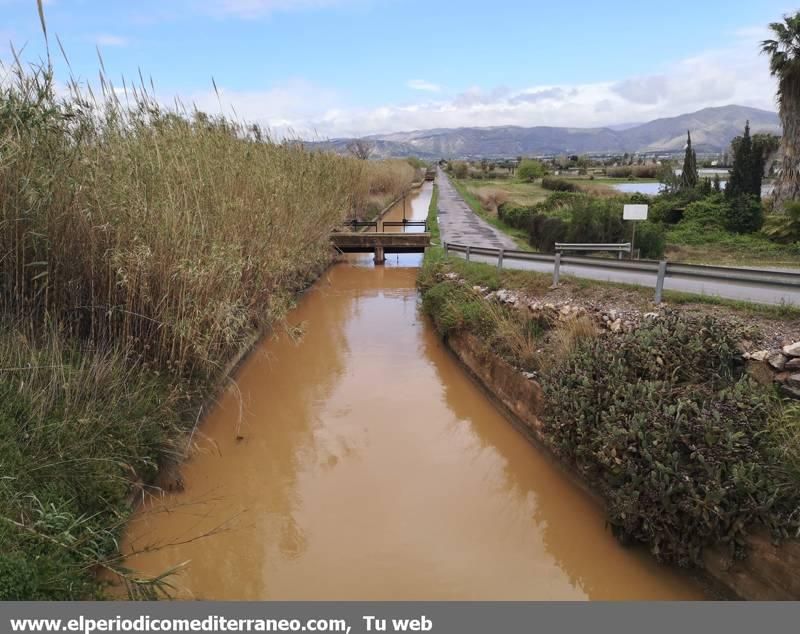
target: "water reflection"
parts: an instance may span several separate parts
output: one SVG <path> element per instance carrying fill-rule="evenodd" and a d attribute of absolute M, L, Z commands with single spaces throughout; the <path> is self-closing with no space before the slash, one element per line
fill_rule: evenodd
<path fill-rule="evenodd" d="M 134 551 L 149 543 L 183 543 L 131 558 L 130 566 L 154 574 L 187 559 L 191 563 L 180 579 L 182 595 L 215 599 L 496 599 L 701 598 L 703 593 L 688 579 L 618 545 L 605 530 L 600 509 L 512 427 L 446 351 L 418 310 L 414 269 L 397 266 L 373 267 L 369 255 L 338 264 L 305 296 L 290 317 L 291 324 L 306 323 L 306 335 L 299 345 L 282 335 L 264 342 L 241 370 L 238 381 L 243 407 L 233 390 L 225 394 L 202 428 L 201 449 L 185 467 L 186 491 L 149 505 L 131 525 L 125 547 Z M 201 540 L 193 538 L 225 524 L 231 529 Z M 241 410 L 241 440 L 236 440 Z"/>

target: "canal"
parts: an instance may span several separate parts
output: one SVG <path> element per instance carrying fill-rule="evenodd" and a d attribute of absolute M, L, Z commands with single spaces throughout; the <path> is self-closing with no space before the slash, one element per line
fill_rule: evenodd
<path fill-rule="evenodd" d="M 288 321 L 305 332 L 301 339 L 282 334 L 264 339 L 240 369 L 235 386 L 224 392 L 195 437 L 197 446 L 183 470 L 185 490 L 148 501 L 130 523 L 123 550 L 133 554 L 126 564 L 142 573 L 157 574 L 187 560 L 187 566 L 173 581 L 180 597 L 225 600 L 302 599 L 358 600 L 597 599 L 702 599 L 705 592 L 691 576 L 657 564 L 643 550 L 621 548 L 604 525 L 603 510 L 538 449 L 522 437 L 444 347 L 419 310 L 415 279 L 419 255 L 389 256 L 385 266 L 373 266 L 370 254 L 336 264 L 304 295 Z M 432 189 L 428 183 L 405 203 L 407 218 L 424 219 Z M 402 209 L 392 210 L 386 219 L 402 219 Z"/>

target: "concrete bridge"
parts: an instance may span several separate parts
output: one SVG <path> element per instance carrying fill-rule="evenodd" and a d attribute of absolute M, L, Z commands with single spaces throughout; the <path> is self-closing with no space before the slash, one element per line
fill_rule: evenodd
<path fill-rule="evenodd" d="M 331 241 L 334 247 L 344 253 L 374 253 L 374 260 L 377 265 L 385 262 L 385 253 L 424 253 L 426 247 L 430 246 L 430 233 L 371 232 L 336 232 L 331 234 Z"/>

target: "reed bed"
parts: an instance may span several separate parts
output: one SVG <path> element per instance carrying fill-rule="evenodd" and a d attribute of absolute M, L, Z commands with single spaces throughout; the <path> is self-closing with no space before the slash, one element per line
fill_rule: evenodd
<path fill-rule="evenodd" d="M 329 233 L 351 209 L 359 209 L 365 195 L 395 196 L 410 184 L 414 170 L 405 162 L 370 163 L 303 149 L 299 144 L 275 144 L 259 129 L 197 112 L 164 110 L 143 87 L 127 90 L 122 97 L 107 83 L 100 99 L 71 84 L 68 98 L 56 97 L 50 72 L 44 68 L 28 74 L 12 68 L 0 90 L 0 307 L 7 318 L 38 323 L 46 317 L 69 326 L 73 334 L 100 344 L 119 343 L 144 361 L 188 373 L 212 374 L 248 336 L 281 316 L 294 292 L 308 283 L 330 258 Z"/>
<path fill-rule="evenodd" d="M 0 599 L 82 598 L 97 590 L 91 572 L 99 567 L 120 572 L 116 541 L 130 509 L 131 491 L 153 480 L 165 458 L 182 452 L 176 439 L 195 423 L 201 398 L 241 348 L 284 316 L 298 291 L 308 285 L 332 259 L 328 234 L 350 214 L 360 212 L 372 197 L 398 195 L 411 184 L 415 172 L 407 162 L 369 162 L 305 149 L 301 143 L 275 143 L 263 129 L 180 106 L 164 108 L 143 83 L 116 89 L 101 75 L 101 89 L 95 92 L 70 81 L 66 91 L 57 91 L 50 67 L 25 68 L 19 64 L 0 68 L 0 474 Z M 128 587 L 147 588 L 147 581 L 130 577 Z"/>
<path fill-rule="evenodd" d="M 350 218 L 372 219 L 389 204 L 403 194 L 411 185 L 415 181 L 422 180 L 422 169 L 414 168 L 407 160 L 393 159 L 389 159 L 382 161 L 359 161 L 360 174 L 354 194 L 354 201 Z"/>

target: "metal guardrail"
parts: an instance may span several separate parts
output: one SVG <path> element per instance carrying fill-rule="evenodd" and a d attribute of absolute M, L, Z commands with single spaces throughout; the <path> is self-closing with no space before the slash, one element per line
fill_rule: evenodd
<path fill-rule="evenodd" d="M 446 253 L 452 251 L 464 254 L 468 262 L 472 254 L 497 258 L 497 267 L 502 268 L 504 260 L 545 262 L 553 264 L 553 285 L 558 286 L 561 265 L 566 264 L 611 270 L 650 274 L 655 277 L 655 303 L 661 303 L 665 278 L 686 278 L 709 281 L 720 281 L 761 286 L 765 286 L 793 291 L 800 291 L 800 272 L 780 271 L 765 269 L 672 263 L 665 260 L 619 260 L 582 256 L 564 256 L 560 253 L 551 255 L 514 250 L 497 249 L 453 243 L 443 243 Z"/>
<path fill-rule="evenodd" d="M 604 251 L 618 253 L 618 259 L 622 259 L 623 253 L 631 253 L 632 243 L 557 243 L 555 245 L 555 250 L 558 254 L 567 251 L 578 251 L 591 252 Z"/>
<path fill-rule="evenodd" d="M 386 227 L 403 227 L 404 232 L 406 227 L 423 227 L 426 232 L 427 230 L 427 220 L 419 221 L 405 220 L 400 221 L 383 221 L 382 225 L 384 232 Z"/>
<path fill-rule="evenodd" d="M 581 251 L 594 252 L 598 251 L 621 252 L 626 252 L 630 253 L 631 249 L 631 243 L 561 243 L 555 242 L 555 251 Z"/>
<path fill-rule="evenodd" d="M 378 223 L 375 221 L 364 221 L 352 220 L 344 223 L 343 222 L 343 226 L 350 227 L 354 231 L 358 229 L 365 228 L 374 228 L 377 233 L 378 229 Z"/>

